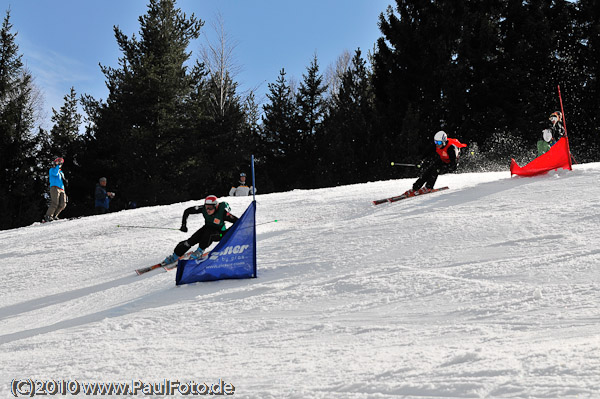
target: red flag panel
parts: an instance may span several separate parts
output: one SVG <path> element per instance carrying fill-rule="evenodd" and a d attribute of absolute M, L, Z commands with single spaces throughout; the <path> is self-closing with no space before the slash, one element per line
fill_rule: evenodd
<path fill-rule="evenodd" d="M 570 159 L 570 154 L 568 148 L 568 142 L 566 137 L 564 137 L 551 147 L 549 151 L 535 159 L 521 168 L 514 159 L 511 159 L 511 165 L 510 167 L 511 175 L 528 176 L 534 176 L 544 174 L 551 170 L 555 170 L 560 168 L 565 169 L 572 170 Z"/>

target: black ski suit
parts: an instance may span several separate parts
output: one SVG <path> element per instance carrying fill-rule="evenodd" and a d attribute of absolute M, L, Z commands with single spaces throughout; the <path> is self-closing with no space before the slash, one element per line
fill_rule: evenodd
<path fill-rule="evenodd" d="M 555 141 L 557 141 L 565 135 L 565 131 L 563 126 L 562 121 L 558 121 L 550 127 L 551 133 L 552 131 L 552 136 Z"/>
<path fill-rule="evenodd" d="M 424 167 L 420 178 L 414 183 L 412 188 L 415 191 L 421 188 L 425 183 L 425 187 L 432 190 L 439 175 L 455 171 L 458 165 L 458 160 L 457 156 L 458 148 L 449 143 L 450 149 L 447 151 L 449 159 L 449 163 L 443 162 L 437 152 L 437 147 L 434 145 L 427 150 L 422 158 L 423 160 L 419 163 Z"/>
<path fill-rule="evenodd" d="M 237 222 L 238 218 L 230 213 L 229 205 L 225 202 L 220 202 L 213 214 L 209 215 L 203 205 L 191 207 L 185 210 L 183 216 L 180 231 L 187 232 L 187 219 L 190 214 L 196 214 L 200 213 L 204 216 L 205 222 L 204 226 L 199 229 L 186 240 L 179 243 L 173 252 L 178 256 L 182 256 L 193 246 L 198 244 L 198 248 L 203 250 L 210 246 L 212 242 L 220 241 L 227 231 L 224 222 L 228 222 L 233 223 Z"/>

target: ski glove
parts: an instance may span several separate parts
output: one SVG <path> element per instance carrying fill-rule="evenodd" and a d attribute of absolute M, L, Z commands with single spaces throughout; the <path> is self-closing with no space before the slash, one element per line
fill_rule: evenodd
<path fill-rule="evenodd" d="M 180 231 L 184 232 L 188 232 L 188 229 L 186 225 L 184 224 L 182 224 L 181 228 L 180 226 Z"/>

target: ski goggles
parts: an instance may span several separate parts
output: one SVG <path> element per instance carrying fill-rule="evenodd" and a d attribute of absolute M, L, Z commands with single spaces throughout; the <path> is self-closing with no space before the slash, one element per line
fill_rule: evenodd
<path fill-rule="evenodd" d="M 444 142 L 439 140 L 435 140 L 434 143 L 437 145 L 443 145 Z"/>
<path fill-rule="evenodd" d="M 205 205 L 205 209 L 208 211 L 212 211 L 216 209 L 214 205 Z"/>

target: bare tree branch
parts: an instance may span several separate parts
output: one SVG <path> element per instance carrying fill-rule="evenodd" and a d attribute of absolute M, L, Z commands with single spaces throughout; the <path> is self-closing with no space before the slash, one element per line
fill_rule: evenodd
<path fill-rule="evenodd" d="M 234 51 L 238 44 L 238 42 L 234 40 L 227 34 L 223 17 L 219 12 L 212 24 L 216 36 L 213 41 L 209 40 L 205 33 L 206 43 L 200 50 L 202 60 L 209 72 L 210 79 L 218 90 L 213 99 L 217 108 L 217 112 L 221 115 L 225 114 L 227 99 L 227 94 L 234 84 L 234 79 L 241 70 L 240 66 L 237 62 L 234 56 Z"/>
<path fill-rule="evenodd" d="M 338 95 L 341 84 L 341 79 L 344 73 L 347 71 L 351 61 L 351 54 L 345 49 L 340 56 L 339 56 L 334 64 L 331 64 L 327 67 L 324 78 L 326 84 L 328 88 L 328 93 L 330 97 L 335 97 Z"/>

